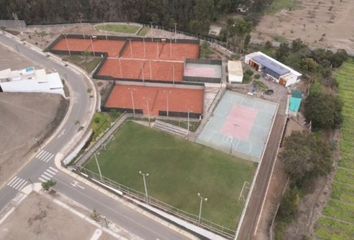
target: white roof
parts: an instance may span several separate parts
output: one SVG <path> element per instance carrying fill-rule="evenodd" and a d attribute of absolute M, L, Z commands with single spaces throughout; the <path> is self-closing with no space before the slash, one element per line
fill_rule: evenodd
<path fill-rule="evenodd" d="M 60 94 L 64 96 L 63 84 L 58 73 L 54 73 L 46 74 L 45 69 L 35 70 L 32 68 L 27 68 L 21 70 L 13 71 L 6 69 L 0 72 L 0 86 L 4 92 L 42 92 L 47 93 Z"/>
<path fill-rule="evenodd" d="M 241 61 L 228 61 L 228 72 L 229 74 L 243 76 L 243 70 Z"/>

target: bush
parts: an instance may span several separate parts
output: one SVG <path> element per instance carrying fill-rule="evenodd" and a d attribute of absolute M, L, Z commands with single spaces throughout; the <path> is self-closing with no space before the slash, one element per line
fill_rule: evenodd
<path fill-rule="evenodd" d="M 250 83 L 252 79 L 251 76 L 247 75 L 244 75 L 243 79 L 243 83 Z"/>
<path fill-rule="evenodd" d="M 244 74 L 245 75 L 250 76 L 250 77 L 254 75 L 252 74 L 254 74 L 252 70 L 248 69 L 247 69 Z"/>
<path fill-rule="evenodd" d="M 255 79 L 259 79 L 260 78 L 260 74 L 256 74 L 254 77 Z"/>

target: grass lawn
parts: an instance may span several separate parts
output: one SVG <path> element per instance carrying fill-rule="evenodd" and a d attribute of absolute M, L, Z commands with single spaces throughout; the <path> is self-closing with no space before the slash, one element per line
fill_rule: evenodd
<path fill-rule="evenodd" d="M 112 32 L 125 33 L 133 34 L 137 32 L 138 31 L 140 27 L 135 25 L 119 24 L 105 24 L 103 25 L 99 25 L 95 27 L 99 30 L 100 30 Z"/>
<path fill-rule="evenodd" d="M 144 192 L 143 182 L 139 170 L 150 174 L 147 180 L 149 193 L 153 197 L 189 213 L 197 215 L 199 210 L 199 200 L 197 193 L 199 192 L 209 200 L 203 204 L 202 217 L 210 221 L 234 230 L 239 219 L 244 203 L 243 201 L 239 201 L 239 195 L 245 181 L 251 182 L 257 166 L 252 162 L 236 158 L 228 154 L 163 133 L 157 130 L 141 126 L 133 122 L 127 122 L 118 132 L 112 142 L 98 156 L 102 173 L 106 177 L 141 192 Z M 95 161 L 91 159 L 85 167 L 98 173 Z"/>
<path fill-rule="evenodd" d="M 62 59 L 65 61 L 67 61 L 76 65 L 85 70 L 86 72 L 91 73 L 97 66 L 101 61 L 103 59 L 99 57 L 89 56 L 71 55 L 73 56 L 66 56 Z"/>
<path fill-rule="evenodd" d="M 354 136 L 353 132 L 354 116 L 354 109 L 353 105 L 354 93 L 354 61 L 347 61 L 336 73 L 336 79 L 339 84 L 339 94 L 344 104 L 343 111 L 343 117 L 344 119 L 341 131 L 342 132 L 340 142 L 341 159 L 339 162 L 339 167 L 337 170 L 332 192 L 331 194 L 331 198 L 323 211 L 323 217 L 321 217 L 317 224 L 316 231 L 316 235 L 320 240 L 353 239 L 354 237 L 354 184 L 353 186 L 354 178 Z"/>
<path fill-rule="evenodd" d="M 151 29 L 147 27 L 143 27 L 139 32 L 137 35 L 140 36 L 145 36 L 150 30 Z"/>
<path fill-rule="evenodd" d="M 95 140 L 107 129 L 111 127 L 111 123 L 116 119 L 118 118 L 120 114 L 115 112 L 108 112 L 110 113 L 104 112 L 98 112 L 96 113 L 95 114 L 91 125 L 93 132 L 93 138 L 91 139 Z"/>

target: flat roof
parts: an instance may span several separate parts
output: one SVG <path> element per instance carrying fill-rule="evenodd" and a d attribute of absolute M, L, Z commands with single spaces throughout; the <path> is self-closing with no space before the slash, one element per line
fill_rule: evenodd
<path fill-rule="evenodd" d="M 286 74 L 290 72 L 290 70 L 282 66 L 276 62 L 271 59 L 261 55 L 257 55 L 251 58 L 251 59 L 256 62 L 269 69 L 273 71 L 279 75 L 281 76 Z"/>
<path fill-rule="evenodd" d="M 242 66 L 241 61 L 228 61 L 228 70 L 229 74 L 237 75 L 242 76 L 243 76 L 243 70 Z"/>

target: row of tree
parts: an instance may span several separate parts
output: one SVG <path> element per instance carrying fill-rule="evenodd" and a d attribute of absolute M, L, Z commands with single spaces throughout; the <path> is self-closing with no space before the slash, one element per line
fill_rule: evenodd
<path fill-rule="evenodd" d="M 69 0 L 0 0 L 0 19 L 12 19 L 16 16 L 30 24 L 66 23 L 79 22 L 126 21 L 148 23 L 152 22 L 163 26 L 172 28 L 176 22 L 179 29 L 190 31 L 196 33 L 207 33 L 210 23 L 222 16 L 236 11 L 239 6 L 244 6 L 250 9 L 249 13 L 260 12 L 265 4 L 269 4 L 270 0 L 265 1 L 261 0 L 248 1 L 246 0 L 118 0 L 114 1 L 110 0 L 79 0 L 75 1 Z"/>

